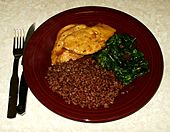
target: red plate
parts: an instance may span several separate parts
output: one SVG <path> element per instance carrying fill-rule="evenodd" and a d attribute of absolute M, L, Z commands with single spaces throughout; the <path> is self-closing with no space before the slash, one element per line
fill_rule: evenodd
<path fill-rule="evenodd" d="M 42 104 L 52 111 L 64 117 L 79 121 L 88 122 L 103 122 L 110 121 L 122 118 L 127 116 L 135 112 L 144 106 L 153 96 L 157 90 L 161 81 L 163 72 L 163 59 L 161 51 L 158 43 L 155 38 L 149 30 L 140 22 L 131 16 L 117 10 L 103 7 L 80 7 L 65 11 L 56 15 L 49 19 L 40 26 L 35 32 L 31 38 L 27 47 L 24 54 L 24 71 L 26 80 L 32 92 Z M 126 33 L 133 36 L 137 38 L 137 48 L 144 53 L 146 59 L 149 61 L 150 71 L 149 73 L 143 76 L 138 78 L 129 86 L 125 88 L 125 94 L 127 89 L 128 90 L 128 94 L 119 95 L 115 102 L 110 108 L 106 109 L 91 110 L 82 108 L 78 106 L 70 105 L 66 104 L 62 98 L 55 93 L 52 92 L 47 82 L 44 78 L 50 65 L 50 59 L 51 51 L 55 42 L 58 31 L 63 27 L 72 23 L 83 23 L 89 25 L 93 25 L 99 23 L 104 23 L 109 25 L 115 28 L 118 32 L 122 33 Z"/>

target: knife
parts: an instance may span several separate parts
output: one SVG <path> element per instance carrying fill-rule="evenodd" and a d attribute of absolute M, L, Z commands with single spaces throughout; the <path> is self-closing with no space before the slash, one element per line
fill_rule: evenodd
<path fill-rule="evenodd" d="M 20 114 L 24 114 L 25 112 L 26 104 L 26 100 L 27 96 L 28 86 L 25 80 L 24 75 L 24 71 L 22 71 L 20 82 L 19 91 L 19 103 L 17 107 L 17 113 Z M 35 23 L 33 23 L 28 30 L 24 44 L 24 49 L 26 48 L 27 44 L 33 33 L 35 29 Z M 22 58 L 21 65 L 23 65 L 23 56 Z"/>

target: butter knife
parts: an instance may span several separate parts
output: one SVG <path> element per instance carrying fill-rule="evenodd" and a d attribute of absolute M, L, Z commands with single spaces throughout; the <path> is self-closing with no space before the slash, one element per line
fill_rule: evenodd
<path fill-rule="evenodd" d="M 24 71 L 22 71 L 20 82 L 19 91 L 19 103 L 17 107 L 17 113 L 20 114 L 24 114 L 25 112 L 26 106 L 26 102 L 27 96 L 28 86 L 25 80 L 24 75 Z M 35 29 L 35 24 L 36 23 L 32 24 L 28 30 L 24 44 L 24 49 L 26 48 L 27 44 Z M 21 63 L 23 66 L 23 57 Z"/>

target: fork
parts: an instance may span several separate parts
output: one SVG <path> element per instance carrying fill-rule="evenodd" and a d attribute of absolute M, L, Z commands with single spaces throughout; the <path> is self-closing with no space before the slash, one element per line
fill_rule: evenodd
<path fill-rule="evenodd" d="M 22 29 L 17 29 L 16 31 L 15 29 L 15 34 L 13 42 L 13 54 L 14 58 L 13 67 L 13 71 L 12 76 L 10 82 L 9 98 L 8 107 L 7 118 L 12 118 L 16 117 L 17 100 L 18 94 L 18 84 L 19 80 L 18 75 L 18 66 L 20 57 L 23 55 L 24 39 L 24 30 Z"/>

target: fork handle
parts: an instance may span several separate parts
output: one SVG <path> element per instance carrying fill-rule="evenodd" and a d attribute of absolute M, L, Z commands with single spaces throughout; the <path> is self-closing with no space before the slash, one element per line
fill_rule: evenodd
<path fill-rule="evenodd" d="M 10 81 L 10 85 L 9 98 L 8 107 L 7 118 L 15 118 L 16 116 L 16 108 L 17 104 L 18 90 L 18 84 L 19 80 L 18 75 L 18 67 L 19 59 L 14 59 L 13 69 L 13 73 Z"/>

